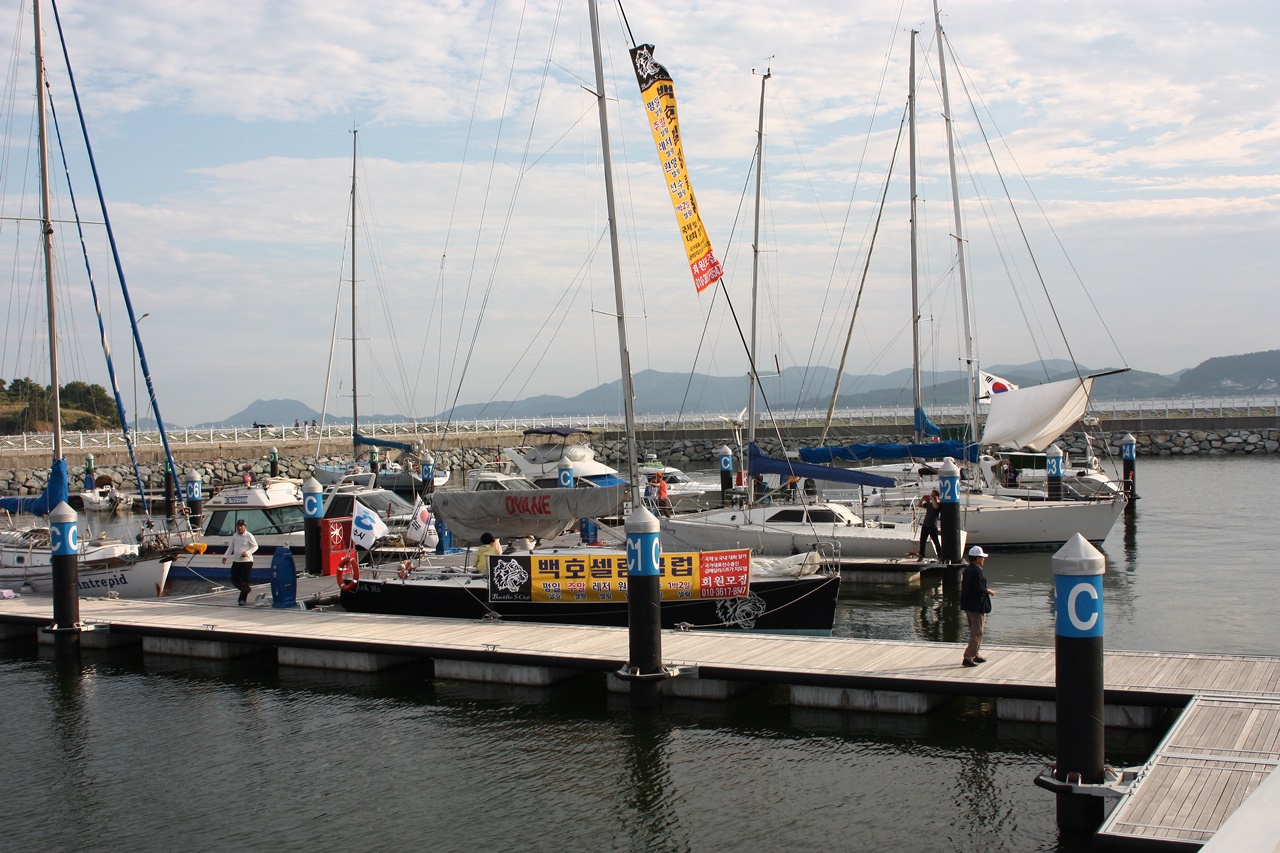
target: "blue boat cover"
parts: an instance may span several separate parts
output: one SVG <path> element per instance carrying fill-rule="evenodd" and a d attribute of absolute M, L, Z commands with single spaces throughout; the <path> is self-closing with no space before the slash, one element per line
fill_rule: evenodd
<path fill-rule="evenodd" d="M 826 481 L 886 488 L 896 486 L 895 481 L 891 478 L 875 475 L 852 469 L 844 469 L 777 459 L 767 455 L 754 444 L 749 446 L 748 467 L 750 474 L 777 474 L 785 477 L 792 475 Z"/>
<path fill-rule="evenodd" d="M 627 481 L 619 476 L 612 474 L 603 474 L 601 475 L 592 475 L 584 478 L 599 486 L 605 486 L 626 485 Z"/>
<path fill-rule="evenodd" d="M 31 497 L 0 497 L 0 510 L 44 516 L 59 504 L 68 500 L 68 473 L 65 458 L 53 461 L 47 486 L 42 495 Z"/>
<path fill-rule="evenodd" d="M 354 444 L 357 447 L 364 445 L 376 447 L 382 447 L 399 450 L 403 452 L 412 452 L 414 448 L 411 444 L 384 439 L 369 437 L 356 433 L 353 438 Z"/>
<path fill-rule="evenodd" d="M 828 463 L 837 459 L 859 461 L 872 459 L 887 460 L 910 459 L 942 459 L 948 457 L 977 462 L 979 445 L 956 440 L 916 444 L 875 443 L 800 449 L 799 453 L 802 460 L 813 463 Z"/>

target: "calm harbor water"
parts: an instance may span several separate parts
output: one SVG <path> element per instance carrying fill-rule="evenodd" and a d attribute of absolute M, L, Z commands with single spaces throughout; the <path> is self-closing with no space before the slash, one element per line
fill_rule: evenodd
<path fill-rule="evenodd" d="M 172 850 L 573 850 L 866 849 L 905 851 L 1084 851 L 1088 840 L 1059 836 L 1053 798 L 1030 781 L 1054 751 L 1052 727 L 997 722 L 990 701 L 957 700 L 924 719 L 792 709 L 766 689 L 727 703 L 670 702 L 659 716 L 639 718 L 592 683 L 539 690 L 429 681 L 413 668 L 372 677 L 283 669 L 268 661 L 218 663 L 87 652 L 78 666 L 59 665 L 29 642 L 0 643 L 0 717 L 8 722 L 0 776 L 11 795 L 0 816 L 3 849 Z M 1271 528 L 1280 458 L 1253 459 L 1139 460 L 1139 509 L 1131 526 L 1119 525 L 1104 545 L 1107 647 L 1274 655 L 1275 561 L 1262 544 Z M 989 643 L 1052 645 L 1051 557 L 1046 553 L 996 553 L 986 568 L 997 592 Z M 908 593 L 854 593 L 841 605 L 837 634 L 956 642 L 962 637 L 957 606 L 936 585 Z M 1161 733 L 1110 733 L 1106 755 L 1113 764 L 1139 763 L 1150 753 Z"/>

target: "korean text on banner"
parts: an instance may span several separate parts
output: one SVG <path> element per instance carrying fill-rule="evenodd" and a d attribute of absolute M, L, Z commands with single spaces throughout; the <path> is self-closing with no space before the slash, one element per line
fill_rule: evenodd
<path fill-rule="evenodd" d="M 709 237 L 704 229 L 693 190 L 688 178 L 680 133 L 674 84 L 668 71 L 653 59 L 654 45 L 643 44 L 633 48 L 630 52 L 653 136 L 681 233 L 697 291 L 701 292 L 722 277 L 721 263 L 715 258 Z"/>
<path fill-rule="evenodd" d="M 628 584 L 625 553 L 594 552 L 566 555 L 503 556 L 495 559 L 490 576 L 490 602 L 575 603 L 595 604 L 626 601 Z M 750 572 L 750 553 L 747 549 L 721 552 L 663 553 L 660 559 L 660 594 L 663 601 L 743 597 L 749 594 Z"/>
<path fill-rule="evenodd" d="M 387 534 L 389 528 L 375 513 L 357 501 L 354 509 L 351 536 L 352 542 L 358 547 L 368 550 L 372 548 L 377 539 Z"/>

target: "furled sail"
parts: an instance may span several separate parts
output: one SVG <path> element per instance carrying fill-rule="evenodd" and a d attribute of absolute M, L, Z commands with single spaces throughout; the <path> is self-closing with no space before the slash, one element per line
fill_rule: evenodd
<path fill-rule="evenodd" d="M 1083 415 L 1087 408 L 1094 378 L 1090 376 L 1082 379 L 1075 378 L 1035 386 L 1019 388 L 992 395 L 990 408 L 981 444 L 1013 448 L 1029 448 L 1035 451 L 1042 451 Z"/>
<path fill-rule="evenodd" d="M 784 477 L 794 476 L 825 481 L 884 488 L 892 487 L 897 484 L 893 479 L 853 469 L 838 468 L 774 458 L 766 454 L 756 445 L 749 445 L 748 464 L 750 474 L 777 474 Z"/>

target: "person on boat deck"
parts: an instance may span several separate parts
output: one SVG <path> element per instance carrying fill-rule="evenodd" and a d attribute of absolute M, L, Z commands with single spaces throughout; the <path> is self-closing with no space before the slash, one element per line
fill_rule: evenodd
<path fill-rule="evenodd" d="M 762 474 L 756 472 L 751 475 L 752 492 L 755 498 L 763 497 L 769 490 Z"/>
<path fill-rule="evenodd" d="M 232 586 L 240 591 L 238 605 L 247 605 L 247 597 L 251 589 L 250 578 L 253 565 L 253 554 L 258 550 L 258 543 L 252 533 L 248 532 L 245 518 L 237 519 L 235 531 L 222 558 L 223 563 L 227 562 L 228 554 L 232 559 L 230 578 Z"/>
<path fill-rule="evenodd" d="M 654 488 L 656 495 L 656 504 L 661 515 L 668 517 L 672 517 L 671 501 L 670 503 L 668 486 L 662 474 L 659 472 L 653 475 L 651 482 Z"/>
<path fill-rule="evenodd" d="M 490 555 L 501 555 L 502 549 L 500 544 L 491 533 L 486 532 L 480 537 L 481 545 L 476 551 L 473 563 L 474 570 L 483 575 L 488 573 Z"/>
<path fill-rule="evenodd" d="M 781 485 L 777 491 L 782 495 L 787 497 L 794 498 L 796 494 L 796 489 L 800 479 L 798 476 L 793 474 L 788 477 L 785 482 Z"/>
<path fill-rule="evenodd" d="M 996 593 L 988 587 L 983 568 L 988 554 L 979 546 L 974 546 L 967 551 L 969 561 L 963 570 L 960 603 L 967 620 L 970 636 L 968 644 L 964 650 L 962 664 L 966 667 L 973 667 L 987 661 L 980 654 L 987 616 L 991 611 L 991 596 Z"/>
<path fill-rule="evenodd" d="M 940 501 L 940 494 L 938 490 L 934 490 L 928 495 L 921 496 L 920 506 L 924 508 L 924 514 L 921 526 L 918 560 L 922 561 L 926 559 L 926 544 L 932 541 L 936 556 L 941 557 L 941 548 L 939 531 Z"/>
<path fill-rule="evenodd" d="M 1015 488 L 1019 485 L 1020 470 L 1011 464 L 1009 464 L 1005 472 L 1005 486 L 1011 488 Z"/>

